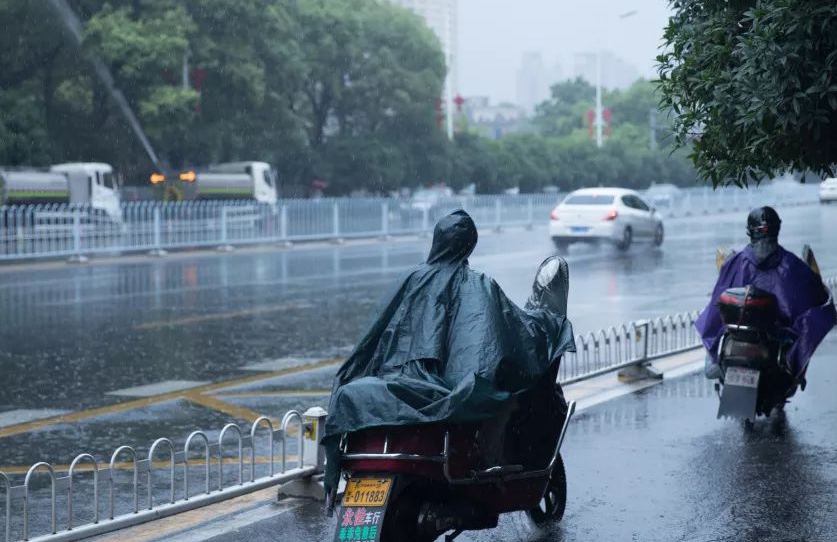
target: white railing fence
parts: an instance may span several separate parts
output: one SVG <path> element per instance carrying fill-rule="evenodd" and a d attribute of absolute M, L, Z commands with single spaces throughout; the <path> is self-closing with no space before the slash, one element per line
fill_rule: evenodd
<path fill-rule="evenodd" d="M 319 445 L 325 414 L 321 409 L 313 409 L 303 414 L 290 410 L 276 426 L 269 417 L 255 419 L 247 432 L 236 424 L 228 424 L 212 439 L 207 432 L 193 431 L 180 448 L 167 438 L 160 438 L 154 441 L 143 456 L 132 446 L 118 446 L 107 462 L 87 453 L 79 454 L 68 467 L 57 467 L 45 462 L 34 463 L 21 480 L 0 471 L 0 487 L 4 492 L 5 508 L 2 541 L 54 542 L 79 540 L 168 516 L 269 487 L 313 476 L 322 472 L 325 458 Z M 38 529 L 33 528 L 33 515 Z"/>
<path fill-rule="evenodd" d="M 66 257 L 82 258 L 89 255 L 146 252 L 160 255 L 169 250 L 206 247 L 227 249 L 240 245 L 318 241 L 339 241 L 351 238 L 370 238 L 403 235 L 429 234 L 440 217 L 456 208 L 468 210 L 480 228 L 531 227 L 548 222 L 550 212 L 561 199 L 557 194 L 454 197 L 431 202 L 419 202 L 407 199 L 347 198 L 308 200 L 286 200 L 273 205 L 249 201 L 131 202 L 122 204 L 122 220 L 113 220 L 89 206 L 60 204 L 0 207 L 0 261 Z M 755 190 L 694 188 L 681 191 L 677 197 L 655 201 L 660 215 L 670 218 L 744 210 L 759 205 L 791 205 L 816 203 L 815 189 L 772 185 Z"/>

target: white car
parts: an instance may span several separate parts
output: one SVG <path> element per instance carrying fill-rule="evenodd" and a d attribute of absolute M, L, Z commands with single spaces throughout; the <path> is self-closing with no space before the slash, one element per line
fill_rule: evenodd
<path fill-rule="evenodd" d="M 656 207 L 661 208 L 670 209 L 682 198 L 680 189 L 676 186 L 672 184 L 665 183 L 663 184 L 652 184 L 644 193 L 645 201 Z"/>
<path fill-rule="evenodd" d="M 829 203 L 833 201 L 837 201 L 837 178 L 828 178 L 820 184 L 819 197 L 821 203 Z"/>
<path fill-rule="evenodd" d="M 586 188 L 571 193 L 552 211 L 549 229 L 553 241 L 559 250 L 564 250 L 573 242 L 611 243 L 623 250 L 627 250 L 635 241 L 646 240 L 658 247 L 663 243 L 664 229 L 662 219 L 650 205 L 635 191 L 617 188 Z"/>

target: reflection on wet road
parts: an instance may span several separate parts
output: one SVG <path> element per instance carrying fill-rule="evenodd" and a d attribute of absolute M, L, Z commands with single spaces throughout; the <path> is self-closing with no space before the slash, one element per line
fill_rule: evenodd
<path fill-rule="evenodd" d="M 179 255 L 164 259 L 135 260 L 82 267 L 64 267 L 0 272 L 0 451 L 1 465 L 60 460 L 93 442 L 81 417 L 59 425 L 65 434 L 38 425 L 37 419 L 89 409 L 105 409 L 129 401 L 146 401 L 149 409 L 159 393 L 176 400 L 166 410 L 171 420 L 157 421 L 158 412 L 132 412 L 134 422 L 147 425 L 149 433 L 120 430 L 144 442 L 161 435 L 149 428 L 165 428 L 170 437 L 215 424 L 221 417 L 241 417 L 248 412 L 261 413 L 270 396 L 180 400 L 194 388 L 232 379 L 268 376 L 276 363 L 330 359 L 346 355 L 372 315 L 378 300 L 400 274 L 425 258 L 429 239 L 254 251 L 219 255 Z M 714 250 L 720 245 L 741 245 L 744 241 L 743 214 L 668 221 L 666 242 L 661 250 L 638 246 L 626 255 L 610 249 L 571 248 L 568 258 L 571 272 L 570 315 L 578 334 L 629 321 L 702 307 L 714 278 Z M 544 229 L 482 235 L 471 265 L 494 276 L 514 301 L 521 302 L 528 296 L 533 273 L 539 262 L 554 251 Z M 813 244 L 824 270 L 837 269 L 837 252 L 829 234 L 837 223 L 837 208 L 806 207 L 783 210 L 783 244 L 798 253 L 805 242 Z M 42 433 L 29 445 L 23 445 L 18 423 L 29 422 Z M 311 375 L 305 374 L 298 386 L 304 390 Z M 220 400 L 236 407 L 216 410 Z M 114 440 L 120 429 L 111 427 L 107 432 Z M 328 374 L 317 387 L 328 388 Z"/>

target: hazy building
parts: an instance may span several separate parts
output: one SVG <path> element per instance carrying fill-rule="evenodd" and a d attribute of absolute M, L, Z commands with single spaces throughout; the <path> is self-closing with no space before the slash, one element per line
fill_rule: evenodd
<path fill-rule="evenodd" d="M 469 128 L 486 137 L 494 139 L 499 139 L 511 133 L 517 133 L 527 130 L 529 125 L 526 116 L 526 111 L 518 105 L 505 103 L 492 105 L 489 98 L 484 96 L 466 97 L 463 107 L 463 113 L 467 119 Z"/>
<path fill-rule="evenodd" d="M 444 50 L 447 49 L 449 55 L 448 66 L 448 74 L 450 78 L 453 95 L 459 95 L 459 82 L 458 63 L 459 57 L 458 44 L 458 17 L 457 0 L 384 0 L 401 6 L 421 16 L 438 37 Z"/>
<path fill-rule="evenodd" d="M 564 72 L 563 67 L 560 62 L 556 62 L 553 66 L 549 73 L 548 86 L 550 90 L 548 93 L 548 97 L 551 97 L 551 87 L 556 84 L 568 79 Z"/>
<path fill-rule="evenodd" d="M 601 51 L 601 81 L 604 88 L 612 89 L 616 88 L 623 89 L 628 87 L 636 81 L 639 77 L 637 69 L 610 51 Z M 574 60 L 574 75 L 587 81 L 595 86 L 597 73 L 597 54 L 593 52 L 576 53 Z"/>
<path fill-rule="evenodd" d="M 549 89 L 551 82 L 544 65 L 543 59 L 541 54 L 537 52 L 525 52 L 522 57 L 521 64 L 517 72 L 517 104 L 524 109 L 526 113 L 530 114 L 534 112 L 536 106 L 545 100 L 549 97 Z"/>

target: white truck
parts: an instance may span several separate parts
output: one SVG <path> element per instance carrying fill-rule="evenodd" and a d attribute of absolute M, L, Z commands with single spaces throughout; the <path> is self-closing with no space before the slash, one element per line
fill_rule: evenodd
<path fill-rule="evenodd" d="M 87 204 L 93 209 L 104 213 L 112 220 L 121 221 L 122 216 L 121 212 L 119 188 L 114 176 L 113 168 L 108 163 L 68 163 L 53 165 L 47 171 L 30 168 L 0 169 L 0 188 L 0 204 L 13 205 L 56 203 Z"/>
<path fill-rule="evenodd" d="M 188 172 L 181 174 L 180 179 L 195 183 L 195 198 L 201 200 L 236 199 L 250 199 L 262 203 L 275 204 L 278 200 L 276 181 L 276 175 L 267 162 L 248 161 L 240 162 L 222 163 L 210 166 L 206 172 Z"/>

